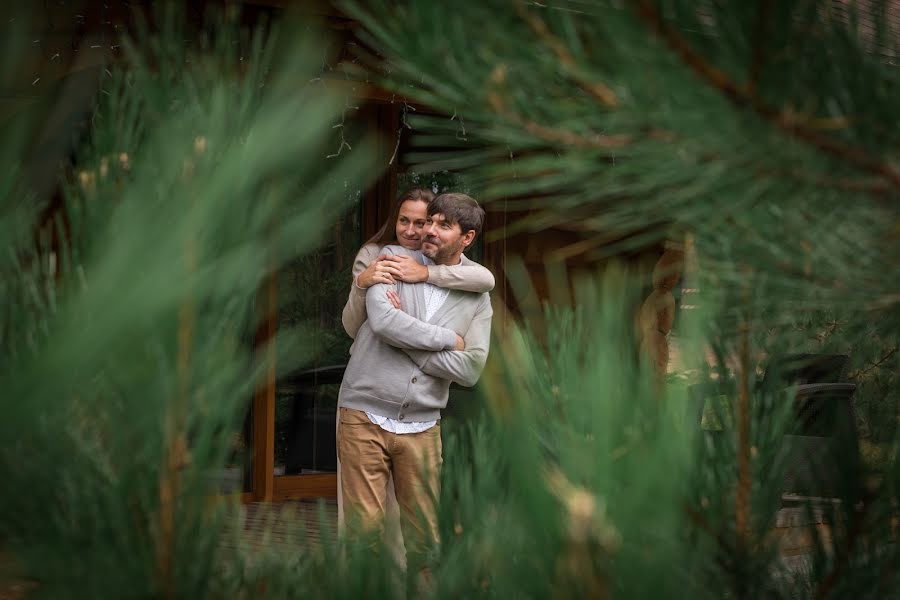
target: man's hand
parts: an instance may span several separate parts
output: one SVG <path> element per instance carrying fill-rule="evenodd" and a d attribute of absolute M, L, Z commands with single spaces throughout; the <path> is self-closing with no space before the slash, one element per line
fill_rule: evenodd
<path fill-rule="evenodd" d="M 401 309 L 401 304 L 399 294 L 394 290 L 388 290 L 386 294 L 390 302 L 395 309 Z"/>
<path fill-rule="evenodd" d="M 409 283 L 426 282 L 429 274 L 427 266 L 421 264 L 413 257 L 406 255 L 392 255 L 384 257 L 384 263 L 390 266 L 392 275 L 401 281 Z"/>
<path fill-rule="evenodd" d="M 463 338 L 457 334 L 456 339 L 455 351 L 461 351 L 465 350 L 465 342 Z"/>
<path fill-rule="evenodd" d="M 386 255 L 381 255 L 375 260 L 362 272 L 358 276 L 356 282 L 357 286 L 366 289 L 376 284 L 381 283 L 392 285 L 395 283 L 395 278 L 399 279 L 401 271 L 387 260 L 392 256 Z M 427 275 L 427 266 L 426 269 L 426 277 Z"/>

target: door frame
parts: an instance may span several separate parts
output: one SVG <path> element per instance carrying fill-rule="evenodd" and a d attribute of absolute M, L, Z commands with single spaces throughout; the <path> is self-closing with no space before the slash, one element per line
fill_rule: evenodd
<path fill-rule="evenodd" d="M 334 473 L 276 476 L 274 472 L 275 462 L 275 408 L 277 375 L 276 370 L 276 347 L 271 343 L 277 332 L 277 317 L 278 275 L 273 267 L 257 293 L 257 305 L 263 316 L 255 337 L 255 345 L 259 356 L 266 366 L 265 375 L 261 384 L 254 392 L 252 403 L 252 442 L 251 491 L 241 494 L 242 501 L 273 501 L 293 499 L 337 498 L 337 479 Z M 374 235 L 389 212 L 397 191 L 397 161 L 392 159 L 393 145 L 383 143 L 378 146 L 377 164 L 388 164 L 387 170 L 366 192 L 362 198 L 361 239 L 365 240 Z M 366 118 L 371 132 L 382 139 L 391 140 L 399 134 L 401 103 L 387 101 L 385 95 L 370 92 L 367 96 L 357 98 L 361 103 L 366 102 Z"/>

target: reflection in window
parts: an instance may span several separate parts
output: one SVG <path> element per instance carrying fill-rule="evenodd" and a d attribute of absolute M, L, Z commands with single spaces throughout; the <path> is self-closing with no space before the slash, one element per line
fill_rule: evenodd
<path fill-rule="evenodd" d="M 361 243 L 361 191 L 354 191 L 349 209 L 334 222 L 320 247 L 284 267 L 278 274 L 278 330 L 300 338 L 293 341 L 312 356 L 302 368 L 289 373 L 280 369 L 276 393 L 275 422 L 275 475 L 295 475 L 336 471 L 335 436 L 335 422 L 339 385 L 352 341 L 343 330 L 340 317 L 348 294 L 353 261 Z"/>

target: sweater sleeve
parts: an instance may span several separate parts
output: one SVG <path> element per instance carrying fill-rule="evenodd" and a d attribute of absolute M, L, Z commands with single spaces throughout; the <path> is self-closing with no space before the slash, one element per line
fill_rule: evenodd
<path fill-rule="evenodd" d="M 488 295 L 484 294 L 478 309 L 464 337 L 465 350 L 426 351 L 410 349 L 404 350 L 425 374 L 455 382 L 466 387 L 474 386 L 484 368 L 489 350 L 492 310 Z"/>
<path fill-rule="evenodd" d="M 431 351 L 455 349 L 457 333 L 452 330 L 422 321 L 393 306 L 387 296 L 387 291 L 393 287 L 386 284 L 374 284 L 366 295 L 365 301 L 369 325 L 374 333 L 389 345 L 405 350 L 414 349 Z"/>
<path fill-rule="evenodd" d="M 357 286 L 357 277 L 379 256 L 380 248 L 377 244 L 367 244 L 360 249 L 355 258 L 352 270 L 352 278 L 349 296 L 342 313 L 342 323 L 346 333 L 354 340 L 358 331 L 367 318 L 366 305 L 366 289 Z"/>
<path fill-rule="evenodd" d="M 428 267 L 428 277 L 427 282 L 442 288 L 454 289 L 471 292 L 482 293 L 491 291 L 495 285 L 494 275 L 486 268 L 462 255 L 462 264 L 453 266 L 441 265 L 432 265 Z"/>

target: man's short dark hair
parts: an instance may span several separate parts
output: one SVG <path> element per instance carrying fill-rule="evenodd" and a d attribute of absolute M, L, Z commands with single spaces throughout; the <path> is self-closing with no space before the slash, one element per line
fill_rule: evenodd
<path fill-rule="evenodd" d="M 439 213 L 443 215 L 450 224 L 459 224 L 463 234 L 474 229 L 477 238 L 481 233 L 485 217 L 485 213 L 476 200 L 465 194 L 459 193 L 442 193 L 436 197 L 429 203 L 427 213 L 429 217 Z"/>

